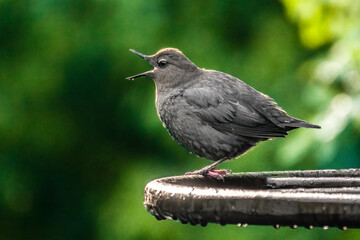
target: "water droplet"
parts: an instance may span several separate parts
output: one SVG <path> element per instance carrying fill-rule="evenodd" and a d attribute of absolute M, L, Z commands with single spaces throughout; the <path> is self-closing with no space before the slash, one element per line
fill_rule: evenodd
<path fill-rule="evenodd" d="M 280 224 L 276 224 L 273 226 L 275 229 L 279 229 L 280 228 Z"/>
<path fill-rule="evenodd" d="M 323 230 L 328 230 L 329 228 L 329 226 L 325 225 L 324 227 L 323 225 Z"/>
<path fill-rule="evenodd" d="M 347 226 L 343 226 L 341 229 L 345 231 L 348 229 Z"/>
<path fill-rule="evenodd" d="M 294 229 L 295 229 L 299 226 L 295 224 L 291 227 Z"/>
<path fill-rule="evenodd" d="M 207 226 L 207 222 L 202 222 L 201 225 L 203 227 Z"/>
<path fill-rule="evenodd" d="M 244 223 L 243 226 L 245 228 L 249 225 L 246 223 Z"/>
<path fill-rule="evenodd" d="M 243 225 L 240 223 L 238 223 L 237 226 L 240 227 Z"/>

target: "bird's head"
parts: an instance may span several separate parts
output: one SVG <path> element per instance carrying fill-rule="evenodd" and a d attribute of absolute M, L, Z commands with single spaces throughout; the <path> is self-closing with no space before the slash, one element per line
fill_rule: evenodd
<path fill-rule="evenodd" d="M 159 51 L 153 55 L 145 55 L 134 50 L 130 49 L 133 52 L 145 60 L 154 67 L 154 69 L 146 72 L 129 77 L 126 79 L 134 79 L 139 77 L 148 76 L 154 79 L 157 86 L 166 87 L 172 87 L 191 80 L 193 75 L 193 74 L 197 74 L 198 68 L 195 64 L 188 59 L 180 50 L 173 48 L 166 48 Z"/>

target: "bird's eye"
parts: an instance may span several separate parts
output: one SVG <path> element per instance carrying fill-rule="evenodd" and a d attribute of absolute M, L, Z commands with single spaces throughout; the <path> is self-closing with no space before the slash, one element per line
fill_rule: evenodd
<path fill-rule="evenodd" d="M 168 63 L 166 59 L 161 59 L 158 61 L 158 65 L 161 67 L 165 67 Z"/>

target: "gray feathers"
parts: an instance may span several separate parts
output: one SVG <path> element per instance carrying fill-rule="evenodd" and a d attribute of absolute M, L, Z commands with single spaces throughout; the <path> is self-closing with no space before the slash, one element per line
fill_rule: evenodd
<path fill-rule="evenodd" d="M 198 155 L 212 160 L 229 159 L 241 155 L 260 141 L 275 137 L 284 137 L 288 131 L 299 127 L 316 128 L 320 127 L 290 116 L 275 103 L 273 99 L 259 92 L 242 81 L 228 74 L 216 71 L 200 69 L 187 58 L 178 49 L 164 49 L 151 56 L 142 55 L 155 69 L 148 75 L 154 78 L 157 91 L 156 104 L 158 115 L 173 138 L 190 151 Z M 160 58 L 162 65 L 158 64 Z"/>

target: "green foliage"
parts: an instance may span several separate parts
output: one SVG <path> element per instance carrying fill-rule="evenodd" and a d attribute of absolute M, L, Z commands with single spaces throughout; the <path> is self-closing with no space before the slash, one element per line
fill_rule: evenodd
<path fill-rule="evenodd" d="M 221 227 L 213 224 L 203 228 L 167 221 L 157 222 L 142 206 L 143 188 L 148 181 L 158 177 L 176 175 L 205 166 L 209 162 L 189 154 L 170 138 L 158 119 L 154 104 L 154 84 L 149 78 L 126 82 L 125 77 L 147 70 L 151 67 L 127 50 L 133 48 L 146 54 L 151 54 L 164 47 L 177 47 L 200 67 L 223 71 L 238 77 L 273 98 L 292 115 L 322 125 L 322 130 L 302 129 L 291 132 L 287 138 L 261 144 L 254 150 L 237 160 L 221 165 L 236 171 L 250 171 L 360 167 L 360 40 L 360 6 L 358 1 L 294 1 L 290 0 L 274 1 L 166 1 L 76 0 L 26 1 L 4 0 L 0 2 L 0 239 L 128 239 L 243 238 L 269 239 L 270 235 L 274 237 L 300 239 L 353 239 L 360 236 L 354 229 L 344 233 L 335 229 L 327 230 L 283 229 L 276 231 L 272 228 L 251 226 L 246 229 L 238 229 L 234 226 Z"/>

